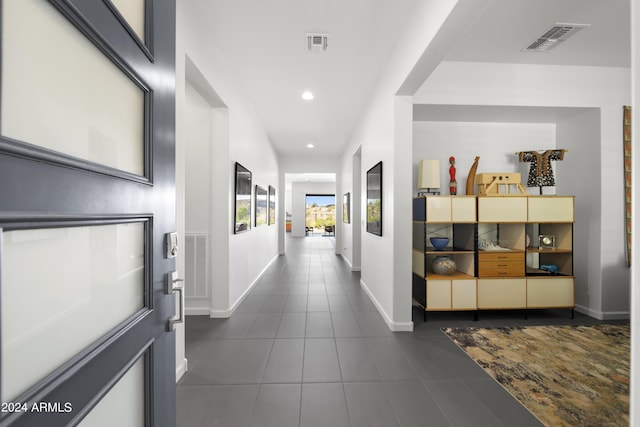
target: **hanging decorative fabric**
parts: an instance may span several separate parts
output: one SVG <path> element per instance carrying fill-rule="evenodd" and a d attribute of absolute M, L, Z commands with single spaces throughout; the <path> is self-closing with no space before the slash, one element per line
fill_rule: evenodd
<path fill-rule="evenodd" d="M 551 161 L 563 160 L 564 154 L 569 150 L 561 149 L 553 149 L 551 150 L 547 150 L 541 153 L 537 151 L 529 151 L 516 153 L 519 158 L 519 162 L 531 162 L 527 183 L 527 186 L 532 187 L 555 186 L 555 180 L 553 171 Z"/>

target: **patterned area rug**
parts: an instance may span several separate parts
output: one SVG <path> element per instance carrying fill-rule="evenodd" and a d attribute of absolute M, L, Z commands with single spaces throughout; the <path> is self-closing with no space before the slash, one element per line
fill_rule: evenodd
<path fill-rule="evenodd" d="M 590 326 L 549 326 L 502 328 L 467 328 L 463 329 L 445 328 L 444 332 L 546 426 L 629 426 L 629 416 L 630 325 L 594 325 Z"/>

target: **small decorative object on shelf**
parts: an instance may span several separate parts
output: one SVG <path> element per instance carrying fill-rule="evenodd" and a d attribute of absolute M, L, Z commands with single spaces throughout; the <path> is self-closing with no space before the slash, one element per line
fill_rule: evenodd
<path fill-rule="evenodd" d="M 563 160 L 564 153 L 569 151 L 565 149 L 550 149 L 543 152 L 533 151 L 519 152 L 515 153 L 518 157 L 520 162 L 531 162 L 527 184 L 528 187 L 539 187 L 539 194 L 542 195 L 542 186 L 555 186 L 555 182 L 554 175 L 551 164 L 551 161 L 558 161 Z"/>
<path fill-rule="evenodd" d="M 474 162 L 471 167 L 468 174 L 467 178 L 466 187 L 466 195 L 473 195 L 475 194 L 474 189 L 475 178 L 479 160 L 480 156 L 476 156 Z"/>
<path fill-rule="evenodd" d="M 451 156 L 449 159 L 450 166 L 449 169 L 450 181 L 449 186 L 451 196 L 452 195 L 457 195 L 457 187 L 456 174 L 455 161 L 455 157 Z"/>
<path fill-rule="evenodd" d="M 557 265 L 550 264 L 552 265 L 541 265 L 540 268 L 542 270 L 547 271 L 552 274 L 557 274 L 559 271 L 559 269 Z"/>
<path fill-rule="evenodd" d="M 436 250 L 441 250 L 445 249 L 448 244 L 449 240 L 449 238 L 443 237 L 431 237 L 430 240 L 431 243 Z"/>
<path fill-rule="evenodd" d="M 451 275 L 455 273 L 456 269 L 456 264 L 454 260 L 447 256 L 438 256 L 433 259 L 432 264 L 432 268 L 435 273 L 439 275 Z"/>
<path fill-rule="evenodd" d="M 417 196 L 423 196 L 431 194 L 436 195 L 440 194 L 440 160 L 428 160 L 420 160 L 418 168 L 418 182 L 417 184 L 418 190 L 427 190 L 425 191 L 419 191 Z"/>
<path fill-rule="evenodd" d="M 555 248 L 555 236 L 553 235 L 539 235 L 539 248 L 544 249 L 551 249 Z"/>
<path fill-rule="evenodd" d="M 527 196 L 526 190 L 521 182 L 521 173 L 482 173 L 476 175 L 475 181 L 478 186 L 478 194 L 484 196 L 502 196 L 506 195 L 519 196 Z M 512 189 L 514 190 L 512 194 Z"/>

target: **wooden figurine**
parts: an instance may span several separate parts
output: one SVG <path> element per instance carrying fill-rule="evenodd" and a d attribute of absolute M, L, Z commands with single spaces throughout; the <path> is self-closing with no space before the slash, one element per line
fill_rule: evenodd
<path fill-rule="evenodd" d="M 467 178 L 466 187 L 466 195 L 473 195 L 474 193 L 474 187 L 475 177 L 478 165 L 479 160 L 480 156 L 476 156 L 474 162 L 471 167 L 468 174 Z"/>
<path fill-rule="evenodd" d="M 451 156 L 449 159 L 450 167 L 449 166 L 450 181 L 449 186 L 451 196 L 452 195 L 456 195 L 457 193 L 457 183 L 456 178 L 455 157 Z"/>

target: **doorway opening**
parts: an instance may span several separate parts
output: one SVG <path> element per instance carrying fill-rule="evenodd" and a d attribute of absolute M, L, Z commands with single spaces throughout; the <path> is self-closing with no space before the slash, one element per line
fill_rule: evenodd
<path fill-rule="evenodd" d="M 335 194 L 306 194 L 305 203 L 305 235 L 308 237 L 322 236 L 329 237 L 335 237 L 336 211 L 336 207 Z"/>

